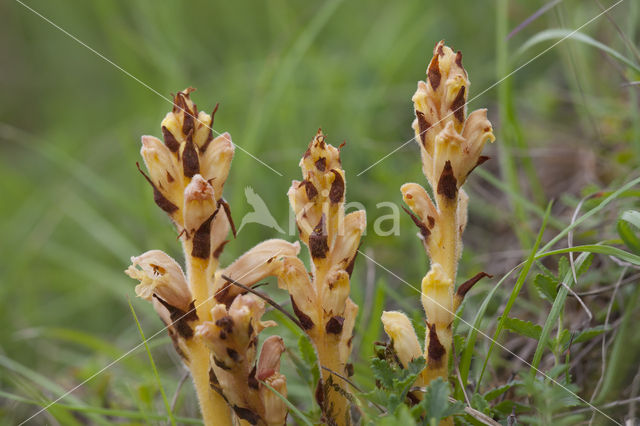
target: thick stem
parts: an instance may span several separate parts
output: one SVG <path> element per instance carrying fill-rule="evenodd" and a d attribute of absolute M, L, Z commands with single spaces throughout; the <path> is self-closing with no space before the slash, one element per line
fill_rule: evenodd
<path fill-rule="evenodd" d="M 335 337 L 328 335 L 323 331 L 317 335 L 316 345 L 317 346 L 320 365 L 325 367 L 342 375 L 345 375 L 345 362 L 340 360 L 339 351 L 337 347 L 339 343 Z M 331 424 L 342 426 L 351 424 L 348 400 L 337 390 L 330 386 L 327 391 L 324 402 L 327 412 L 331 417 Z M 322 368 L 323 384 L 327 381 L 332 374 Z M 333 376 L 332 380 L 333 384 L 343 388 L 342 379 Z"/>
<path fill-rule="evenodd" d="M 446 292 L 435 292 L 426 296 L 431 297 L 439 308 L 446 311 L 449 315 L 444 316 L 426 312 L 428 325 L 425 342 L 425 356 L 427 364 L 423 377 L 427 384 L 432 380 L 440 376 L 447 381 L 448 373 L 448 360 L 452 345 L 452 334 L 451 323 L 454 313 L 453 299 L 457 265 L 459 257 L 459 243 L 460 235 L 457 222 L 457 212 L 458 204 L 457 199 L 453 201 L 442 196 L 438 195 L 436 199 L 439 211 L 437 226 L 438 231 L 434 233 L 428 241 L 429 253 L 432 265 L 437 263 L 441 266 L 446 278 L 450 280 L 450 284 Z"/>
<path fill-rule="evenodd" d="M 189 353 L 189 367 L 196 391 L 205 426 L 215 425 L 232 426 L 232 421 L 230 409 L 225 400 L 216 392 L 212 389 L 209 382 L 210 356 L 209 350 L 202 342 L 192 339 L 188 341 Z M 192 248 L 191 241 L 183 241 L 187 263 L 187 273 L 189 280 L 189 286 L 194 299 L 199 324 L 205 321 L 211 320 L 211 310 L 214 305 L 214 298 L 209 295 L 209 285 L 207 277 L 208 263 L 206 259 L 196 258 L 190 255 Z"/>
<path fill-rule="evenodd" d="M 321 324 L 316 325 L 309 334 L 315 345 L 318 353 L 319 365 L 323 366 L 341 375 L 345 375 L 346 360 L 342 360 L 340 356 L 340 335 L 330 334 L 326 332 L 325 326 L 330 318 L 326 316 L 323 307 L 326 301 L 320 300 L 318 308 L 318 318 L 321 318 Z M 325 397 L 323 410 L 326 415 L 330 416 L 330 424 L 340 426 L 351 425 L 351 420 L 348 401 L 341 392 L 337 390 L 332 386 L 328 388 Z M 316 294 L 322 295 L 321 287 L 330 285 L 326 282 L 326 272 L 324 267 L 319 267 L 316 271 L 315 283 L 316 287 Z M 324 384 L 332 376 L 330 372 L 322 369 L 322 379 Z M 343 383 L 341 379 L 334 376 L 332 379 L 334 386 L 339 386 L 344 389 Z"/>
<path fill-rule="evenodd" d="M 210 387 L 209 380 L 209 372 L 210 366 L 209 355 L 209 351 L 203 344 L 192 339 L 188 343 L 190 363 L 189 361 L 189 367 L 196 391 L 204 424 L 207 426 L 231 426 L 232 424 L 230 409 L 222 397 Z"/>
<path fill-rule="evenodd" d="M 439 213 L 439 218 L 437 223 L 438 231 L 428 239 L 429 253 L 432 264 L 437 263 L 441 265 L 447 277 L 451 279 L 452 283 L 455 282 L 457 267 L 459 257 L 458 248 L 459 235 L 457 223 L 457 210 L 458 204 L 457 200 L 452 201 L 438 195 L 437 202 Z M 453 287 L 451 292 L 453 295 Z"/>

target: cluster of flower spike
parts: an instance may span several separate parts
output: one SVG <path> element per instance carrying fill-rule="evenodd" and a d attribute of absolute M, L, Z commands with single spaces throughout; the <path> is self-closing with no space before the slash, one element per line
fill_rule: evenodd
<path fill-rule="evenodd" d="M 286 397 L 286 378 L 279 372 L 280 360 L 284 347 L 281 337 L 273 336 L 264 341 L 257 361 L 258 332 L 274 323 L 260 321 L 265 309 L 263 300 L 252 294 L 245 294 L 221 278 L 227 276 L 251 286 L 268 275 L 276 275 L 282 268 L 282 258 L 297 255 L 300 246 L 281 240 L 268 240 L 251 249 L 225 269 L 218 268 L 218 259 L 226 243 L 230 230 L 235 234 L 229 206 L 222 197 L 223 187 L 227 179 L 234 151 L 230 135 L 226 133 L 214 138 L 212 131 L 214 112 L 210 115 L 199 110 L 190 98 L 190 88 L 175 95 L 173 109 L 162 122 L 163 141 L 151 136 L 143 136 L 141 152 L 148 170 L 146 177 L 152 187 L 156 204 L 169 215 L 179 233 L 185 256 L 186 276 L 179 264 L 165 253 L 154 249 L 134 258 L 126 273 L 141 282 L 136 288 L 137 295 L 152 302 L 156 311 L 166 325 L 175 347 L 190 370 L 197 392 L 205 424 L 230 425 L 232 421 L 231 408 L 237 417 L 253 424 L 284 424 L 287 414 L 287 406 L 265 383 Z"/>
<path fill-rule="evenodd" d="M 261 319 L 265 311 L 264 301 L 249 288 L 267 276 L 278 276 L 278 285 L 289 292 L 297 323 L 313 342 L 323 372 L 315 395 L 326 423 L 340 425 L 351 424 L 346 379 L 353 372 L 348 363 L 358 306 L 349 298 L 351 273 L 367 218 L 362 210 L 344 215 L 346 182 L 340 159 L 340 149 L 328 144 L 320 130 L 312 140 L 300 163 L 304 180 L 293 182 L 288 194 L 302 241 L 308 248 L 311 259 L 310 272 L 298 257 L 301 244 L 275 239 L 260 243 L 222 270 L 217 262 L 231 232 L 236 236 L 229 206 L 221 196 L 235 150 L 228 133 L 213 138 L 213 116 L 197 110 L 188 89 L 176 94 L 173 109 L 162 122 L 163 141 L 144 135 L 141 150 L 149 175 L 142 172 L 153 188 L 155 202 L 174 221 L 184 250 L 186 274 L 177 262 L 161 251 L 153 250 L 134 258 L 126 273 L 141 282 L 136 288 L 137 295 L 150 301 L 166 325 L 176 349 L 191 372 L 206 425 L 227 425 L 245 422 L 264 426 L 286 423 L 286 377 L 280 373 L 280 358 L 286 347 L 279 336 L 267 337 L 258 352 L 258 333 L 275 323 Z M 426 343 L 422 349 L 409 319 L 402 312 L 385 312 L 381 318 L 398 360 L 405 366 L 412 360 L 424 355 L 428 364 L 415 384 L 426 385 L 435 377 L 447 377 L 451 349 L 453 316 L 468 289 L 486 273 L 482 273 L 453 290 L 467 216 L 467 196 L 461 188 L 470 172 L 489 158 L 480 155 L 486 142 L 495 140 L 484 109 L 465 114 L 469 82 L 460 57 L 441 42 L 436 45 L 427 73 L 427 81 L 421 81 L 413 98 L 416 118 L 413 124 L 422 159 L 422 167 L 433 194 L 433 199 L 419 183 L 404 184 L 400 190 L 432 264 L 422 283 L 422 302 L 427 318 Z"/>
<path fill-rule="evenodd" d="M 426 343 L 422 351 L 410 321 L 402 312 L 385 312 L 382 317 L 384 327 L 402 364 L 406 366 L 411 360 L 424 355 L 428 365 L 416 384 L 420 386 L 428 384 L 435 377 L 448 377 L 447 363 L 451 348 L 452 336 L 451 323 L 464 295 L 482 274 L 462 285 L 454 292 L 457 267 L 462 247 L 462 236 L 467 220 L 467 196 L 461 187 L 475 167 L 489 158 L 481 155 L 485 142 L 495 140 L 485 109 L 476 110 L 467 116 L 466 106 L 469 83 L 460 52 L 455 53 L 441 41 L 435 47 L 427 72 L 427 81 L 420 81 L 413 97 L 416 118 L 413 124 L 417 142 L 420 146 L 423 172 L 433 192 L 433 199 L 422 186 L 416 183 L 407 183 L 401 187 L 402 197 L 410 209 L 409 214 L 419 229 L 419 236 L 431 261 L 430 270 L 422 281 L 422 302 L 427 318 Z"/>

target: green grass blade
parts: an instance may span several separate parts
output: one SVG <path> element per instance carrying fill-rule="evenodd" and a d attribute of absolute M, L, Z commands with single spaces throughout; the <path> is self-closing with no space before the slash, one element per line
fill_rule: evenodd
<path fill-rule="evenodd" d="M 585 221 L 599 212 L 607 206 L 611 202 L 623 194 L 632 187 L 640 183 L 640 177 L 627 183 L 608 196 L 597 206 L 587 212 L 572 223 L 563 230 L 546 244 L 543 247 L 539 252 L 545 252 L 568 234 L 573 229 L 574 229 Z"/>
<path fill-rule="evenodd" d="M 485 313 L 490 302 L 500 286 L 501 286 L 519 266 L 518 265 L 505 274 L 489 292 L 484 299 L 475 316 L 472 326 L 468 331 L 464 349 L 462 355 L 459 366 L 462 382 L 466 387 L 477 336 L 483 321 Z M 460 399 L 464 397 L 460 384 L 457 381 L 456 386 L 456 398 Z"/>
<path fill-rule="evenodd" d="M 52 393 L 58 398 L 62 399 L 66 399 L 81 407 L 85 407 L 87 405 L 82 401 L 57 384 L 53 382 L 46 377 L 15 361 L 0 354 L 0 366 L 1 366 L 27 379 L 43 389 Z M 93 415 L 90 419 L 99 424 L 108 425 L 109 423 L 99 416 Z M 47 407 L 47 410 L 51 409 L 58 405 L 58 403 L 53 404 L 47 403 L 38 403 L 42 408 Z"/>
<path fill-rule="evenodd" d="M 112 417 L 117 417 L 138 420 L 144 420 L 148 419 L 155 420 L 167 420 L 167 417 L 163 415 L 154 413 L 144 413 L 137 411 L 118 409 L 113 409 L 98 407 L 62 404 L 57 404 L 55 405 L 70 411 L 74 411 L 84 413 L 97 414 Z M 8 399 L 27 404 L 40 406 L 44 405 L 40 402 L 0 390 L 0 396 Z M 175 417 L 175 420 L 181 424 L 202 424 L 202 420 L 193 418 L 181 417 Z"/>
<path fill-rule="evenodd" d="M 567 38 L 592 46 L 610 55 L 637 71 L 640 72 L 640 66 L 629 59 L 617 51 L 602 43 L 583 33 L 572 30 L 559 28 L 561 29 L 549 29 L 541 32 L 535 35 L 528 40 L 517 50 L 516 55 L 521 55 L 532 47 L 542 42 Z"/>
<path fill-rule="evenodd" d="M 593 244 L 595 245 L 584 245 L 555 250 L 543 253 L 536 254 L 535 259 L 536 260 L 553 255 L 574 252 L 597 253 L 612 256 L 635 265 L 640 265 L 640 256 L 630 253 L 612 246 Z"/>
<path fill-rule="evenodd" d="M 572 271 L 568 271 L 563 278 L 563 282 L 567 285 L 560 287 L 552 308 L 546 320 L 531 364 L 530 375 L 533 377 L 538 370 L 538 367 L 544 351 L 547 346 L 546 342 L 562 311 L 564 309 L 566 297 L 572 284 L 574 283 Z M 575 260 L 575 265 L 576 269 L 579 268 L 588 256 L 588 253 L 583 253 Z"/>
<path fill-rule="evenodd" d="M 552 203 L 549 203 L 541 226 L 533 248 L 524 265 L 516 282 L 499 321 L 490 346 L 484 361 L 481 373 L 478 382 L 478 386 L 480 385 L 491 353 L 500 334 L 505 327 L 505 323 L 514 304 L 516 299 L 522 288 L 535 259 L 536 254 L 542 239 L 543 234 L 547 224 L 547 220 L 550 214 Z"/>
<path fill-rule="evenodd" d="M 149 359 L 153 372 L 155 378 L 159 389 L 161 393 L 164 404 L 171 424 L 175 426 L 175 420 L 173 416 L 169 402 L 167 398 L 159 375 L 148 344 L 143 331 L 136 314 L 132 304 L 129 299 L 129 306 L 137 326 L 139 332 L 143 340 Z"/>

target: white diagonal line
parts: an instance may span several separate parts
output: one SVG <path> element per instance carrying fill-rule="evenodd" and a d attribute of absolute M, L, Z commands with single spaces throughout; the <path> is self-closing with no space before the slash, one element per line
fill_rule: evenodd
<path fill-rule="evenodd" d="M 173 105 L 187 114 L 219 136 L 221 135 L 220 133 L 208 125 L 199 120 L 199 119 L 183 108 L 174 104 L 172 100 L 164 95 L 117 64 L 113 61 L 90 46 L 49 19 L 20 0 L 14 0 L 18 3 L 60 31 L 102 59 L 107 62 L 126 75 L 131 78 L 150 91 Z M 240 150 L 278 175 L 282 177 L 284 175 L 240 146 L 235 143 L 233 144 L 240 149 Z"/>
<path fill-rule="evenodd" d="M 102 373 L 135 351 L 148 342 L 191 313 L 195 311 L 199 307 L 211 300 L 220 292 L 232 284 L 226 283 L 228 284 L 222 286 L 217 292 L 200 303 L 180 317 L 155 333 L 113 361 L 108 364 L 76 386 L 69 390 L 59 397 L 42 408 L 34 414 L 20 423 L 18 426 L 21 426 L 41 413 L 45 411 L 58 402 Z M 259 264 L 236 279 L 239 281 L 254 270 L 263 264 Z M 273 257 L 277 257 L 283 250 L 279 250 Z"/>
<path fill-rule="evenodd" d="M 400 150 L 434 126 L 440 123 L 452 115 L 459 110 L 462 109 L 470 103 L 498 85 L 529 64 L 565 40 L 571 37 L 583 28 L 611 10 L 612 9 L 624 1 L 625 0 L 618 0 L 618 1 L 565 36 L 540 53 L 517 68 L 472 98 L 462 105 L 451 112 L 433 125 L 403 143 L 398 147 L 375 162 L 357 174 L 358 177 L 363 174 L 396 152 Z"/>
<path fill-rule="evenodd" d="M 555 384 L 559 386 L 599 413 L 618 425 L 622 425 L 621 423 L 617 422 L 612 418 L 589 402 L 584 399 L 560 383 L 532 365 L 527 361 L 504 346 L 482 331 L 476 328 L 462 317 L 449 310 L 437 301 L 416 288 L 393 272 L 382 265 L 362 251 L 358 250 L 359 253 L 396 278 L 411 288 L 415 290 L 423 296 L 427 298 L 440 307 L 457 318 L 471 328 L 497 345 L 504 350 L 518 359 Z"/>

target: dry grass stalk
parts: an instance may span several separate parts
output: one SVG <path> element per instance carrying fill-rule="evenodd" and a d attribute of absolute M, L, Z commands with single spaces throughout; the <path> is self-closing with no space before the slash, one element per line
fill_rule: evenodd
<path fill-rule="evenodd" d="M 407 210 L 419 230 L 419 236 L 431 261 L 430 269 L 422 281 L 422 302 L 426 315 L 427 325 L 425 346 L 422 350 L 409 319 L 402 312 L 385 312 L 382 317 L 385 329 L 402 364 L 406 366 L 408 362 L 422 355 L 427 361 L 426 367 L 416 384 L 423 387 L 436 377 L 448 378 L 448 360 L 451 350 L 453 317 L 465 294 L 475 282 L 484 275 L 480 274 L 454 290 L 458 262 L 462 251 L 462 234 L 466 225 L 468 196 L 461 188 L 470 172 L 489 158 L 481 155 L 485 142 L 495 140 L 485 109 L 476 110 L 467 116 L 466 105 L 469 83 L 460 52 L 455 53 L 441 41 L 434 47 L 434 53 L 427 70 L 427 81 L 419 81 L 417 90 L 412 98 L 416 116 L 413 126 L 421 152 L 422 169 L 432 190 L 433 198 L 418 183 L 407 183 L 401 187 L 403 198 L 411 211 Z"/>
<path fill-rule="evenodd" d="M 186 261 L 186 276 L 177 262 L 161 251 L 153 250 L 134 258 L 126 273 L 141 282 L 136 288 L 137 295 L 152 302 L 156 311 L 167 326 L 175 348 L 189 369 L 195 385 L 205 425 L 229 425 L 236 423 L 275 425 L 285 423 L 287 408 L 281 400 L 260 382 L 265 382 L 286 396 L 286 379 L 279 371 L 280 356 L 284 348 L 281 337 L 271 336 L 263 344 L 260 358 L 256 364 L 258 333 L 272 322 L 260 322 L 265 303 L 253 294 L 244 294 L 221 278 L 223 273 L 250 286 L 267 276 L 278 274 L 282 268 L 282 256 L 297 256 L 299 245 L 280 240 L 268 240 L 250 250 L 225 269 L 219 270 L 218 259 L 225 245 L 230 230 L 235 231 L 228 205 L 221 196 L 230 168 L 234 150 L 230 135 L 226 133 L 214 138 L 212 132 L 213 116 L 198 110 L 190 98 L 191 88 L 175 95 L 173 109 L 162 122 L 163 142 L 153 136 L 143 136 L 141 152 L 148 170 L 146 177 L 152 187 L 156 204 L 168 214 L 178 230 Z"/>
<path fill-rule="evenodd" d="M 316 347 L 321 365 L 345 377 L 350 375 L 348 361 L 352 348 L 352 334 L 358 307 L 349 297 L 350 287 L 350 278 L 362 233 L 366 225 L 365 211 L 358 211 L 345 215 L 344 210 L 346 184 L 344 171 L 341 166 L 339 149 L 325 143 L 325 137 L 320 130 L 311 142 L 300 163 L 303 175 L 303 181 L 293 181 L 288 194 L 290 203 L 295 213 L 301 241 L 308 247 L 312 259 L 311 271 L 307 272 L 305 266 L 297 257 L 291 256 L 284 259 L 284 269 L 279 282 L 290 294 L 294 311 L 300 322 Z M 344 381 L 323 369 L 323 377 L 316 390 L 316 398 L 323 411 L 324 420 L 329 424 L 345 425 L 350 423 L 349 401 L 346 397 L 346 387 Z"/>

